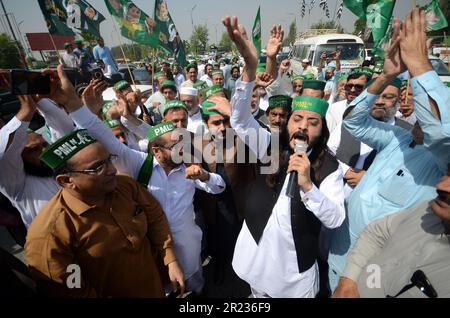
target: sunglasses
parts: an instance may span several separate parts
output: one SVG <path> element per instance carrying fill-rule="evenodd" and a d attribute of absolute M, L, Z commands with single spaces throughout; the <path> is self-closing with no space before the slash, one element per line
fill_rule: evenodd
<path fill-rule="evenodd" d="M 391 296 L 387 295 L 386 298 L 395 298 L 402 294 L 408 290 L 414 287 L 416 287 L 429 298 L 436 298 L 439 296 L 438 295 L 434 288 L 425 274 L 422 270 L 418 270 L 413 273 L 413 274 L 410 280 L 412 284 L 409 284 L 402 288 L 402 290 L 394 296 Z"/>
<path fill-rule="evenodd" d="M 344 87 L 345 90 L 350 91 L 354 88 L 358 91 L 362 91 L 364 89 L 364 85 L 360 84 L 346 84 Z"/>

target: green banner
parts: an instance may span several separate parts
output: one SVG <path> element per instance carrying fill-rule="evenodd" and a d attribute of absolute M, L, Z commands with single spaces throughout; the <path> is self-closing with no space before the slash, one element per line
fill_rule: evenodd
<path fill-rule="evenodd" d="M 373 0 L 367 2 L 368 5 L 366 9 L 366 27 L 371 29 L 374 43 L 374 47 L 378 46 L 380 42 L 386 34 L 390 24 L 395 4 L 395 0 Z"/>
<path fill-rule="evenodd" d="M 156 23 L 156 31 L 158 35 L 159 43 L 159 47 L 167 53 L 172 54 L 177 62 L 183 67 L 187 65 L 186 55 L 185 50 L 184 44 L 177 30 L 169 12 L 166 0 L 155 0 L 154 19 Z"/>
<path fill-rule="evenodd" d="M 121 35 L 137 43 L 155 48 L 158 47 L 158 41 L 157 34 L 155 31 L 156 24 L 154 20 L 146 14 L 130 0 L 105 0 L 105 3 L 110 13 L 113 17 L 120 28 Z"/>
<path fill-rule="evenodd" d="M 259 56 L 261 52 L 261 22 L 260 11 L 260 7 L 258 7 L 257 15 L 256 16 L 253 27 L 252 32 L 252 37 L 253 43 L 257 50 Z"/>
<path fill-rule="evenodd" d="M 66 25 L 67 19 L 67 13 L 63 5 L 61 0 L 37 0 L 43 15 L 48 29 L 50 34 L 75 36 L 75 33 Z"/>
<path fill-rule="evenodd" d="M 357 16 L 361 18 L 365 19 L 366 13 L 367 4 L 367 0 L 343 0 L 343 2 L 344 6 Z"/>
<path fill-rule="evenodd" d="M 426 17 L 426 30 L 429 31 L 435 31 L 443 29 L 448 27 L 448 23 L 443 12 L 442 11 L 439 4 L 437 0 L 432 0 L 432 2 L 425 7 Z"/>

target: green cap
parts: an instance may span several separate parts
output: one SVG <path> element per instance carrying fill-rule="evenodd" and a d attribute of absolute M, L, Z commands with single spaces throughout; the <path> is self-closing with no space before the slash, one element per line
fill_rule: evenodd
<path fill-rule="evenodd" d="M 212 76 L 220 74 L 221 75 L 223 75 L 223 71 L 221 70 L 216 69 L 212 71 Z"/>
<path fill-rule="evenodd" d="M 358 67 L 353 69 L 349 72 L 349 76 L 352 75 L 357 74 L 364 75 L 368 78 L 366 79 L 371 79 L 372 75 L 373 75 L 373 71 L 369 68 L 365 67 Z"/>
<path fill-rule="evenodd" d="M 291 81 L 293 82 L 297 80 L 303 80 L 306 78 L 302 75 L 297 75 L 293 77 Z"/>
<path fill-rule="evenodd" d="M 80 39 L 76 39 L 75 41 L 74 39 L 74 43 L 79 44 L 84 42 Z"/>
<path fill-rule="evenodd" d="M 40 157 L 40 160 L 44 162 L 48 166 L 54 170 L 60 166 L 68 160 L 78 152 L 92 143 L 96 142 L 96 140 L 88 134 L 87 130 L 77 130 L 59 139 L 54 143 L 46 148 Z"/>
<path fill-rule="evenodd" d="M 304 89 L 307 88 L 317 90 L 324 90 L 326 83 L 327 82 L 315 80 L 305 80 L 304 79 L 302 88 Z"/>
<path fill-rule="evenodd" d="M 264 63 L 260 63 L 262 64 L 258 64 L 256 71 L 256 73 L 258 73 L 265 72 L 266 68 L 266 64 Z"/>
<path fill-rule="evenodd" d="M 292 103 L 292 98 L 288 96 L 282 95 L 274 95 L 276 96 L 271 96 L 268 101 L 269 105 L 269 109 L 275 108 L 278 107 L 282 107 L 287 109 L 290 111 Z"/>
<path fill-rule="evenodd" d="M 231 67 L 231 71 L 235 68 L 237 68 L 239 71 L 240 69 L 239 65 L 236 64 Z"/>
<path fill-rule="evenodd" d="M 66 42 L 64 43 L 64 47 L 67 47 L 71 45 L 70 43 Z"/>
<path fill-rule="evenodd" d="M 216 104 L 211 102 L 205 101 L 202 104 L 202 111 L 203 115 L 211 116 L 212 115 L 221 115 L 221 113 L 219 111 L 215 110 L 209 110 L 209 108 L 216 105 Z"/>
<path fill-rule="evenodd" d="M 175 89 L 173 90 L 177 91 L 176 83 L 174 81 L 168 80 L 166 80 L 162 83 L 161 90 L 165 88 L 170 88 L 168 87 Z"/>
<path fill-rule="evenodd" d="M 193 88 L 195 88 L 199 90 L 206 88 L 207 88 L 207 84 L 206 81 L 204 81 L 198 80 L 197 82 L 193 84 Z"/>
<path fill-rule="evenodd" d="M 348 74 L 343 74 L 338 78 L 338 82 L 344 81 L 345 79 L 345 82 L 348 78 Z"/>
<path fill-rule="evenodd" d="M 372 69 L 373 73 L 375 73 L 379 74 L 383 73 L 383 68 L 381 67 L 376 66 Z"/>
<path fill-rule="evenodd" d="M 177 100 L 172 100 L 168 102 L 167 102 L 164 107 L 164 114 L 162 115 L 165 115 L 169 109 L 177 108 L 181 108 L 186 110 L 187 112 L 187 107 L 185 103 L 183 101 Z"/>
<path fill-rule="evenodd" d="M 304 77 L 304 80 L 313 80 L 315 79 L 315 75 L 313 73 L 309 72 L 305 72 L 301 75 Z"/>
<path fill-rule="evenodd" d="M 186 72 L 187 72 L 192 68 L 198 69 L 197 68 L 196 64 L 190 63 L 192 64 L 188 64 L 186 67 Z"/>
<path fill-rule="evenodd" d="M 391 81 L 388 85 L 389 86 L 393 86 L 399 89 L 401 89 L 402 85 L 402 81 L 400 79 L 396 78 L 395 79 Z M 375 83 L 376 78 L 371 78 L 373 79 L 369 80 L 365 86 L 365 88 L 368 88 L 374 81 Z"/>
<path fill-rule="evenodd" d="M 166 133 L 170 132 L 176 129 L 175 128 L 175 127 L 171 121 L 166 121 L 168 122 L 163 122 L 157 125 L 150 128 L 147 133 L 147 138 L 150 142 Z"/>
<path fill-rule="evenodd" d="M 167 76 L 166 75 L 165 73 L 160 71 L 160 72 L 155 73 L 153 78 L 155 79 L 153 80 L 158 80 L 158 78 L 163 77 Z"/>
<path fill-rule="evenodd" d="M 126 88 L 131 87 L 129 83 L 127 81 L 123 80 L 122 80 L 118 82 L 114 85 L 114 90 L 116 91 L 120 91 Z"/>
<path fill-rule="evenodd" d="M 107 114 L 109 109 L 114 105 L 113 101 L 107 101 L 109 102 L 105 102 L 102 107 L 102 114 L 104 118 L 105 119 L 109 119 Z"/>
<path fill-rule="evenodd" d="M 120 124 L 121 124 L 119 120 L 115 120 L 109 119 L 108 120 L 104 120 L 103 123 L 109 128 L 114 128 L 120 126 Z"/>
<path fill-rule="evenodd" d="M 218 93 L 223 92 L 223 88 L 219 85 L 214 85 L 210 87 L 203 92 L 204 98 L 207 99 L 212 96 Z"/>
<path fill-rule="evenodd" d="M 306 110 L 318 113 L 320 116 L 325 117 L 329 104 L 324 100 L 319 98 L 307 96 L 298 96 L 293 99 L 292 106 L 292 112 L 298 110 Z"/>

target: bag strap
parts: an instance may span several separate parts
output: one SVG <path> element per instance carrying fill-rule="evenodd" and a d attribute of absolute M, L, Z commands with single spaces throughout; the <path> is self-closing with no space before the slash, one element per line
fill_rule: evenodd
<path fill-rule="evenodd" d="M 139 172 L 138 176 L 137 181 L 146 188 L 147 188 L 152 174 L 153 168 L 153 155 L 149 154 L 148 154 Z"/>

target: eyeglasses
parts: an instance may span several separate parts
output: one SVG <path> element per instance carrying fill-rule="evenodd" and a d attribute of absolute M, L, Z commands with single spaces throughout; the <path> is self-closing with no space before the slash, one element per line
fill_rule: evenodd
<path fill-rule="evenodd" d="M 346 84 L 344 87 L 345 90 L 350 91 L 354 88 L 358 91 L 362 91 L 364 89 L 364 85 L 360 84 Z"/>
<path fill-rule="evenodd" d="M 74 173 L 91 174 L 100 175 L 104 174 L 107 168 L 108 164 L 110 164 L 116 161 L 118 157 L 118 156 L 114 154 L 110 154 L 108 158 L 103 162 L 102 162 L 95 168 L 91 169 L 87 169 L 76 171 L 77 170 L 69 171 L 67 172 L 69 173 Z"/>
<path fill-rule="evenodd" d="M 167 146 L 159 145 L 156 147 L 163 149 L 165 149 L 171 151 L 181 142 L 181 140 L 168 147 Z"/>
<path fill-rule="evenodd" d="M 413 273 L 413 274 L 410 280 L 412 284 L 409 284 L 402 288 L 402 290 L 394 296 L 391 296 L 387 295 L 386 298 L 395 298 L 402 294 L 408 290 L 414 287 L 418 287 L 420 291 L 430 298 L 436 298 L 439 296 L 422 270 L 418 270 Z"/>

